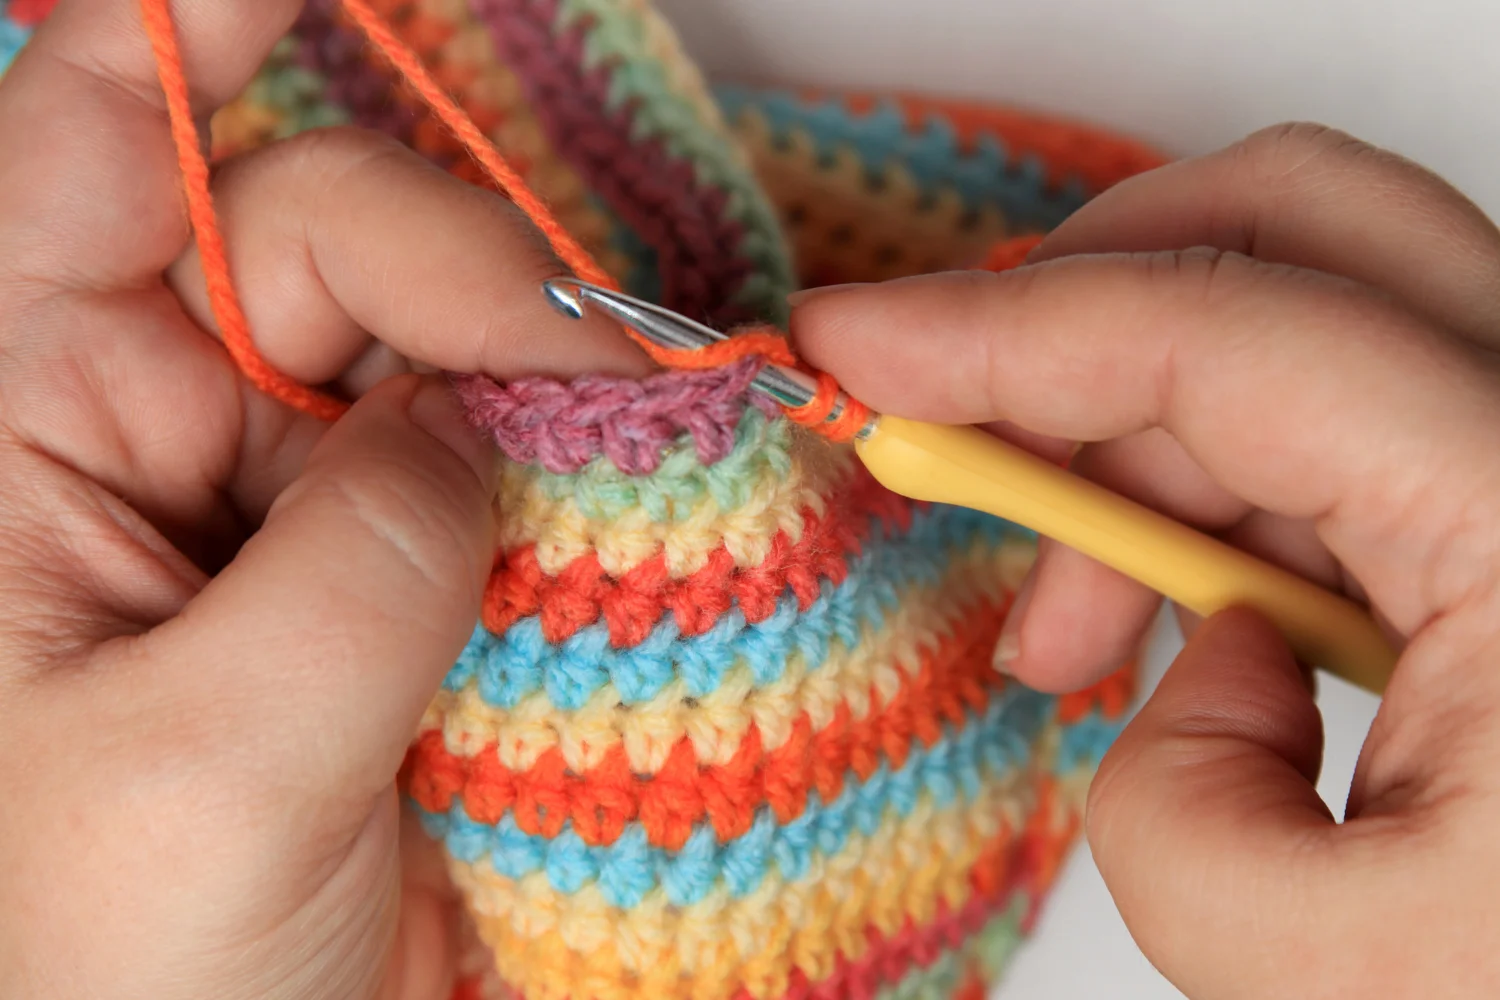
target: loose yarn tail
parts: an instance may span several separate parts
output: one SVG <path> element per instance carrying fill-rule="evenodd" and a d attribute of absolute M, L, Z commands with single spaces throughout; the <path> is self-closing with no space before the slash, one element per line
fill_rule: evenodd
<path fill-rule="evenodd" d="M 199 247 L 212 309 L 232 358 L 257 389 L 301 411 L 324 420 L 336 419 L 348 408 L 348 403 L 302 384 L 274 368 L 256 349 L 234 284 L 209 183 L 209 170 L 191 108 L 188 85 L 168 0 L 141 0 L 142 20 L 153 49 L 167 103 L 191 221 Z M 418 57 L 367 0 L 340 0 L 349 17 L 456 138 L 485 174 L 538 227 L 559 259 L 580 279 L 612 289 L 619 287 L 615 280 L 562 225 L 465 112 L 439 85 Z M 817 378 L 818 394 L 805 406 L 785 408 L 787 418 L 836 441 L 850 441 L 871 416 L 868 408 L 852 398 L 837 418 L 829 420 L 840 390 L 836 380 L 799 362 L 784 338 L 769 326 L 742 329 L 737 335 L 705 349 L 663 349 L 627 327 L 626 332 L 657 364 L 676 369 L 718 368 L 750 358 L 803 370 Z"/>

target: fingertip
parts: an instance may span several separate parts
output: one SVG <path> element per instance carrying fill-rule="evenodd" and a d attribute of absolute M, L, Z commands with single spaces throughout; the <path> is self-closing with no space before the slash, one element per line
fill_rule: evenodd
<path fill-rule="evenodd" d="M 1141 585 L 1071 549 L 1044 540 L 1030 575 L 1009 617 L 1001 639 L 1009 655 L 1002 669 L 1033 689 L 1050 693 L 1074 692 L 1099 682 L 1137 655 L 1162 599 Z"/>
<path fill-rule="evenodd" d="M 1302 665 L 1297 662 L 1284 638 L 1268 620 L 1250 608 L 1233 607 L 1202 619 L 1192 629 L 1181 652 L 1138 717 L 1142 728 L 1131 739 L 1204 736 L 1229 737 L 1268 750 L 1292 765 L 1309 782 L 1315 781 L 1322 755 L 1322 722 Z"/>
<path fill-rule="evenodd" d="M 303 382 L 322 383 L 339 377 L 369 352 L 372 337 L 405 363 L 508 379 L 534 375 L 566 379 L 596 372 L 637 378 L 651 372 L 651 363 L 617 323 L 594 311 L 579 320 L 564 317 L 549 305 L 542 283 L 569 273 L 532 221 L 510 201 L 441 170 L 389 137 L 355 127 L 314 130 L 236 158 L 215 178 L 215 198 L 226 229 L 239 289 L 258 346 L 270 364 Z M 172 275 L 195 319 L 212 327 L 196 259 L 189 252 Z"/>
<path fill-rule="evenodd" d="M 452 996 L 458 958 L 459 908 L 457 903 L 418 886 L 406 885 L 402 890 L 400 916 L 378 1000 L 409 1000 L 413 998 L 444 998 Z"/>
<path fill-rule="evenodd" d="M 1003 277 L 987 272 L 951 272 L 848 287 L 795 302 L 790 321 L 790 336 L 803 358 L 815 367 L 833 374 L 849 392 L 882 412 L 941 423 L 980 423 L 1003 416 L 993 408 L 987 380 L 992 339 L 985 334 L 993 319 L 986 310 L 990 297 L 979 292 Z"/>
<path fill-rule="evenodd" d="M 1090 789 L 1084 826 L 1099 870 L 1136 942 L 1159 969 L 1189 995 L 1208 995 L 1211 983 L 1244 982 L 1246 996 L 1287 996 L 1286 949 L 1306 943 L 1305 914 L 1335 912 L 1353 886 L 1342 877 L 1334 855 L 1324 850 L 1338 829 L 1313 785 L 1321 743 L 1321 724 L 1284 641 L 1259 615 L 1237 609 L 1207 618 L 1150 697 L 1106 754 Z"/>

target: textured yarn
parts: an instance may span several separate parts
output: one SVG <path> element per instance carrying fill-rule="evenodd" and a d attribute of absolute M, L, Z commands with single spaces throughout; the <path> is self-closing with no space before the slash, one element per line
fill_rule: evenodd
<path fill-rule="evenodd" d="M 212 160 L 314 128 L 347 123 L 387 133 L 459 177 L 514 197 L 579 272 L 724 328 L 753 328 L 705 354 L 656 354 L 670 370 L 641 380 L 452 377 L 464 409 L 506 456 L 499 484 L 500 548 L 473 636 L 428 707 L 399 779 L 409 806 L 444 850 L 468 915 L 455 1000 L 981 1000 L 1030 926 L 1079 827 L 1086 782 L 1121 724 L 1133 691 L 1129 668 L 1089 690 L 1054 698 L 999 675 L 990 659 L 1004 615 L 1035 553 L 1032 533 L 978 512 L 905 500 L 877 485 L 843 443 L 853 426 L 819 427 L 837 386 L 822 376 L 817 404 L 789 414 L 748 390 L 762 363 L 797 363 L 779 332 L 793 289 L 965 267 L 1018 267 L 1043 235 L 1103 188 L 1161 162 L 1154 152 L 1129 140 L 1012 110 L 919 98 L 709 86 L 647 0 L 312 0 L 251 84 L 212 120 Z M 179 140 L 195 235 L 224 256 L 193 129 L 166 0 L 143 0 Z M 227 346 L 253 383 L 291 404 L 334 418 L 338 403 L 283 379 L 256 354 L 226 264 L 209 275 Z M 0 73 L 52 9 L 50 0 L 0 0 Z"/>

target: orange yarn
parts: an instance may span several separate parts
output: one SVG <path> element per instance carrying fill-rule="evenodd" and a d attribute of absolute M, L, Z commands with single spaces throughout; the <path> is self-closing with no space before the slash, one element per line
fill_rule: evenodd
<path fill-rule="evenodd" d="M 1030 253 L 1042 243 L 1043 235 L 1029 235 L 1014 238 L 995 245 L 980 264 L 980 269 L 997 272 L 1007 271 L 1024 265 Z"/>
<path fill-rule="evenodd" d="M 168 107 L 193 226 L 196 233 L 211 304 L 232 358 L 253 384 L 269 395 L 321 419 L 337 419 L 349 404 L 304 386 L 273 368 L 256 349 L 233 283 L 209 185 L 208 169 L 190 107 L 188 86 L 170 12 L 170 0 L 141 0 L 142 22 L 151 41 Z M 340 0 L 352 20 L 463 145 L 493 183 L 521 209 L 546 238 L 555 255 L 581 279 L 613 290 L 619 285 L 568 232 L 468 116 L 443 90 L 413 51 L 367 0 Z M 768 328 L 757 328 L 703 349 L 666 349 L 626 327 L 626 333 L 654 360 L 670 368 L 715 368 L 753 355 L 786 367 L 801 367 L 783 337 Z M 870 418 L 869 409 L 851 397 L 839 418 L 829 421 L 839 390 L 835 379 L 812 371 L 818 381 L 818 394 L 806 406 L 786 408 L 787 418 L 836 440 L 851 440 Z"/>
<path fill-rule="evenodd" d="M 866 542 L 877 523 L 907 528 L 911 509 L 861 469 L 848 489 L 834 496 L 820 515 L 810 507 L 803 511 L 804 529 L 796 540 L 778 530 L 759 565 L 740 568 L 727 546 L 721 543 L 700 569 L 684 579 L 671 578 L 665 555 L 659 553 L 615 579 L 603 569 L 595 552 L 577 557 L 555 577 L 544 574 L 532 545 L 502 553 L 490 578 L 481 610 L 485 626 L 497 636 L 524 617 L 538 616 L 545 641 L 559 644 L 595 621 L 605 621 L 612 645 L 620 649 L 641 643 L 669 611 L 684 635 L 699 635 L 711 628 L 731 606 L 738 607 L 750 623 L 772 616 L 782 596 L 790 589 L 804 610 L 820 597 L 822 580 L 842 583 L 847 572 L 847 559 Z"/>
<path fill-rule="evenodd" d="M 619 288 L 615 281 L 574 238 L 555 219 L 548 208 L 508 163 L 468 116 L 437 83 L 414 51 L 398 37 L 383 17 L 365 0 L 341 0 L 344 9 L 367 37 L 447 127 L 459 138 L 465 149 L 479 164 L 490 178 L 543 233 L 554 253 L 582 280 L 613 289 Z"/>
<path fill-rule="evenodd" d="M 142 20 L 155 57 L 183 177 L 190 221 L 196 233 L 209 300 L 228 352 L 246 377 L 261 391 L 319 419 L 334 420 L 346 410 L 349 404 L 305 386 L 273 368 L 257 351 L 234 287 L 209 183 L 209 171 L 192 114 L 188 87 L 176 33 L 170 14 L 170 0 L 141 0 Z"/>
<path fill-rule="evenodd" d="M 1108 676 L 1093 687 L 1058 696 L 1058 719 L 1062 724 L 1071 725 L 1079 722 L 1096 710 L 1101 710 L 1107 717 L 1117 717 L 1126 711 L 1135 693 L 1135 672 L 1132 664 Z"/>
<path fill-rule="evenodd" d="M 919 663 L 902 665 L 897 692 L 881 707 L 858 719 L 847 700 L 838 702 L 831 719 L 819 729 L 805 710 L 793 721 L 791 734 L 776 750 L 765 749 L 760 728 L 752 721 L 729 763 L 703 766 L 689 737 L 681 737 L 658 772 L 643 776 L 632 773 L 626 750 L 617 745 L 582 775 L 571 773 L 560 749 L 551 748 L 526 770 L 513 770 L 503 765 L 493 742 L 471 757 L 450 753 L 439 730 L 424 733 L 409 752 L 405 767 L 410 795 L 426 810 L 445 814 L 459 795 L 474 822 L 493 825 L 510 811 L 523 833 L 554 838 L 569 820 L 585 844 L 614 844 L 630 821 L 643 824 L 649 844 L 680 851 L 696 824 L 707 818 L 722 843 L 744 835 L 761 805 L 769 806 L 783 825 L 802 815 L 814 790 L 825 803 L 836 800 L 852 777 L 865 782 L 883 765 L 899 770 L 915 747 L 931 747 L 945 735 L 944 726 L 963 727 L 1006 682 L 992 667 L 990 654 L 1010 599 L 967 608 L 935 647 L 921 647 Z"/>

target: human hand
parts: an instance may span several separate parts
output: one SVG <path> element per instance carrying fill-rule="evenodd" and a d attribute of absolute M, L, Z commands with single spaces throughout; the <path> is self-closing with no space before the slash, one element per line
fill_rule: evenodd
<path fill-rule="evenodd" d="M 1315 793 L 1323 737 L 1310 686 L 1281 639 L 1255 615 L 1233 610 L 1192 628 L 1186 648 L 1105 760 L 1091 790 L 1087 829 L 1098 865 L 1133 935 L 1151 961 L 1190 998 L 1492 996 L 1500 989 L 1493 897 L 1500 882 L 1500 724 L 1500 289 L 1500 234 L 1479 210 L 1427 171 L 1334 132 L 1294 125 L 1265 132 L 1214 156 L 1173 165 L 1115 187 L 1046 238 L 1026 268 L 1001 275 L 947 275 L 809 294 L 794 310 L 793 331 L 803 355 L 878 410 L 941 423 L 992 423 L 1001 435 L 1058 459 L 1084 441 L 1072 465 L 1079 473 L 1370 604 L 1405 651 L 1365 745 L 1341 826 Z M 1134 583 L 1076 553 L 1044 542 L 996 653 L 1021 680 L 1049 691 L 1077 688 L 1102 677 L 1136 649 L 1160 601 Z"/>
<path fill-rule="evenodd" d="M 446 877 L 402 835 L 393 780 L 427 700 L 471 633 L 491 559 L 493 456 L 468 429 L 441 381 L 410 374 L 411 363 L 498 375 L 642 371 L 643 359 L 605 322 L 580 326 L 553 314 L 536 288 L 561 270 L 522 216 L 499 198 L 450 178 L 390 142 L 346 131 L 315 135 L 268 148 L 223 167 L 214 184 L 249 324 L 270 363 L 307 384 L 334 383 L 358 403 L 331 428 L 253 391 L 209 333 L 213 325 L 183 211 L 178 171 L 149 48 L 133 0 L 65 1 L 0 84 L 0 636 L 0 996 L 22 998 L 442 997 L 450 974 Z M 185 0 L 174 5 L 199 115 L 237 94 L 300 10 L 299 0 Z"/>

